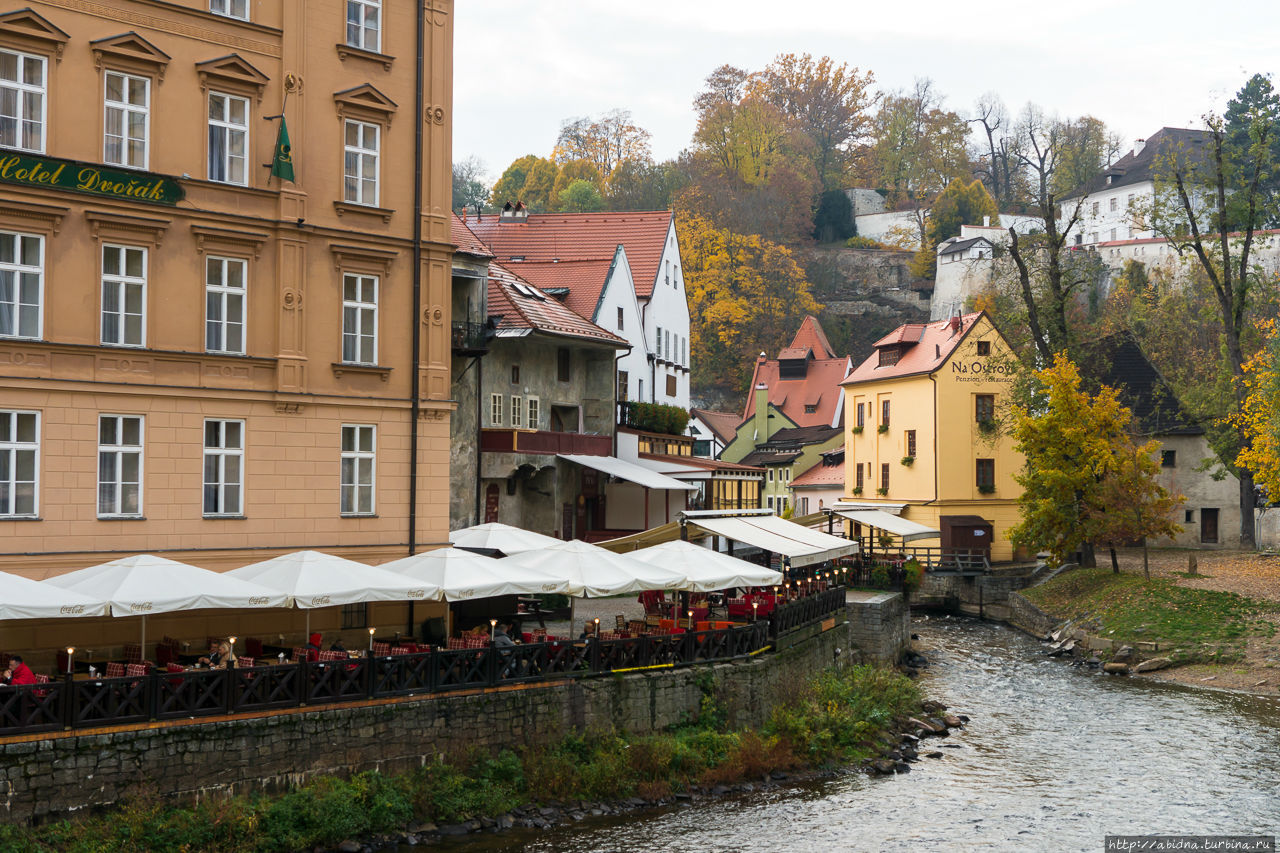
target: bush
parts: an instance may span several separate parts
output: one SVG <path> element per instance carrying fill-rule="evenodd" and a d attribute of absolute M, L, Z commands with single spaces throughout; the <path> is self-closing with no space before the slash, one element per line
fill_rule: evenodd
<path fill-rule="evenodd" d="M 845 241 L 845 246 L 849 248 L 868 250 L 884 250 L 888 248 L 885 244 L 870 238 L 859 236 L 853 236 Z"/>
<path fill-rule="evenodd" d="M 923 567 L 917 558 L 913 557 L 904 563 L 903 567 L 904 573 L 904 586 L 907 591 L 913 591 L 919 588 L 923 577 Z"/>
<path fill-rule="evenodd" d="M 628 425 L 639 430 L 670 435 L 682 435 L 687 427 L 689 419 L 689 412 L 681 407 L 665 404 L 634 402 L 628 404 Z"/>

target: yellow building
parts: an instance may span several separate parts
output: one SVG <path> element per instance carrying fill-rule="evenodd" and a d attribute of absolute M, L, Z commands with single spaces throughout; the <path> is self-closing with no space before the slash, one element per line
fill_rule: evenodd
<path fill-rule="evenodd" d="M 1013 479 L 1024 463 L 1009 439 L 994 430 L 997 414 L 1006 404 L 1013 380 L 1013 357 L 1005 340 L 983 312 L 931 323 L 903 325 L 874 344 L 875 351 L 844 380 L 846 427 L 845 501 L 861 508 L 885 510 L 942 532 L 942 548 L 990 548 L 991 560 L 1011 560 L 1015 552 L 1006 532 L 1017 520 L 1017 499 L 1022 490 Z M 938 545 L 925 539 L 913 545 Z"/>
<path fill-rule="evenodd" d="M 316 548 L 373 563 L 447 542 L 450 395 L 452 0 L 278 0 L 102 0 L 94 3 L 25 1 L 0 11 L 0 568 L 40 578 L 132 553 L 155 552 L 211 568 L 227 569 L 299 548 Z M 279 144 L 282 111 L 291 145 Z"/>

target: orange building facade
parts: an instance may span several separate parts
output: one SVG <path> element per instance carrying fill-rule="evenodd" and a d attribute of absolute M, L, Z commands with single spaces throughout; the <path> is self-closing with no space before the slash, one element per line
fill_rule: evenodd
<path fill-rule="evenodd" d="M 0 568 L 38 579 L 125 555 L 149 551 L 220 570 L 311 547 L 374 563 L 447 543 L 450 389 L 450 189 L 452 82 L 452 1 L 387 0 L 55 0 L 0 2 Z M 282 107 L 291 146 L 277 145 Z"/>

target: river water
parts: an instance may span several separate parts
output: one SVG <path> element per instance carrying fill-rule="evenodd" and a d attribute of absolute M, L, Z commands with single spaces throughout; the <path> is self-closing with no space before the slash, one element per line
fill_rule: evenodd
<path fill-rule="evenodd" d="M 973 718 L 966 730 L 922 743 L 921 753 L 937 748 L 946 758 L 920 760 L 909 774 L 880 778 L 857 775 L 616 818 L 605 818 L 547 831 L 527 830 L 473 836 L 439 844 L 453 853 L 636 851 L 843 851 L 950 850 L 1101 851 L 1105 834 L 1280 834 L 1280 701 L 1095 674 L 1046 657 L 1042 645 L 1005 626 L 935 616 L 914 619 L 918 647 L 932 663 L 919 679 L 925 695 Z"/>

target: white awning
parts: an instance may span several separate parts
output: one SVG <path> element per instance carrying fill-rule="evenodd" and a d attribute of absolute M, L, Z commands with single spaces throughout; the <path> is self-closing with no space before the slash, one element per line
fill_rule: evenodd
<path fill-rule="evenodd" d="M 591 468 L 650 489 L 667 490 L 695 490 L 697 487 L 632 463 L 614 457 L 573 454 L 559 454 L 558 458 L 580 465 Z"/>
<path fill-rule="evenodd" d="M 904 542 L 920 539 L 929 539 L 940 538 L 940 531 L 901 517 L 878 510 L 836 511 L 839 516 L 902 538 Z"/>
<path fill-rule="evenodd" d="M 785 556 L 797 567 L 822 562 L 855 553 L 859 550 L 856 542 L 827 534 L 771 515 L 753 515 L 737 517 L 698 517 L 689 519 L 690 523 L 715 534 Z"/>

